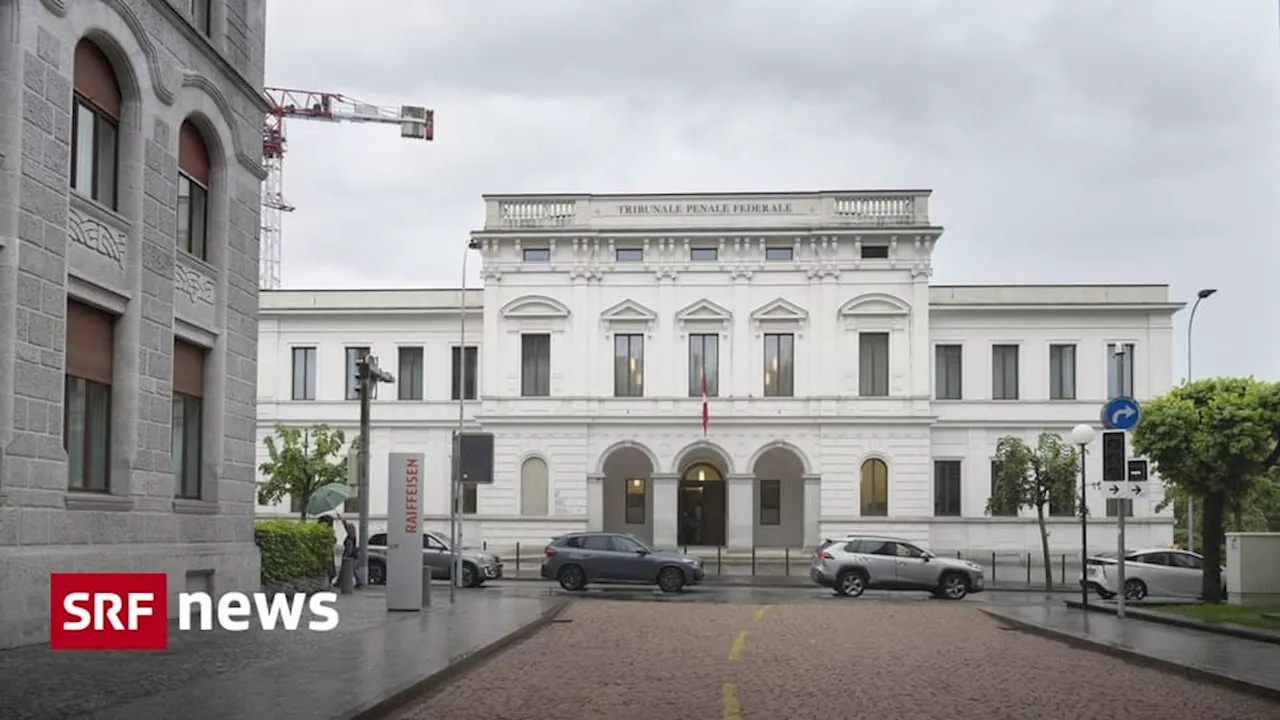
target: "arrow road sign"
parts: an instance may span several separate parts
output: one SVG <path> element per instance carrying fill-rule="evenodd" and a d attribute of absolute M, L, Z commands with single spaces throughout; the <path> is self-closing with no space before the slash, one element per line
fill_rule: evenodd
<path fill-rule="evenodd" d="M 1101 485 L 1105 499 L 1116 499 L 1134 497 L 1129 490 L 1134 486 L 1130 483 L 1118 482 L 1105 482 Z"/>
<path fill-rule="evenodd" d="M 1144 497 L 1146 487 L 1145 483 L 1129 483 L 1128 485 L 1130 498 L 1139 498 Z"/>
<path fill-rule="evenodd" d="M 1125 396 L 1118 396 L 1110 400 L 1103 406 L 1100 419 L 1105 429 L 1128 431 L 1137 425 L 1141 414 L 1139 403 L 1132 398 Z"/>

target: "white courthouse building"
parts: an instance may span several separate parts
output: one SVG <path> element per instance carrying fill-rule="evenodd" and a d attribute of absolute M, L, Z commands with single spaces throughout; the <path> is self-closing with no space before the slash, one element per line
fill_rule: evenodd
<path fill-rule="evenodd" d="M 259 353 L 259 444 L 277 422 L 297 427 L 323 422 L 356 434 L 359 406 L 353 380 L 354 360 L 370 350 L 398 381 L 382 387 L 373 407 L 371 498 L 375 525 L 385 517 L 388 452 L 424 452 L 429 471 L 422 503 L 427 527 L 447 527 L 449 451 L 461 393 L 467 427 L 495 434 L 495 482 L 465 489 L 465 536 L 469 544 L 540 546 L 561 531 L 596 529 L 631 532 L 660 546 L 801 548 L 847 531 L 891 533 L 942 551 L 1025 551 L 1039 547 L 1034 511 L 988 515 L 994 446 L 1006 434 L 1033 441 L 1042 430 L 1066 434 L 1078 422 L 1096 425 L 1104 398 L 1123 393 L 1147 401 L 1172 384 L 1172 317 L 1183 305 L 1170 301 L 1166 285 L 959 286 L 930 284 L 933 251 L 944 231 L 928 217 L 929 191 L 857 191 L 750 194 L 487 196 L 484 227 L 472 233 L 472 262 L 483 263 L 483 290 L 283 291 L 262 293 Z M 1162 496 L 1157 482 L 1152 498 L 1108 502 L 1091 486 L 1092 547 L 1111 547 L 1116 515 L 1128 507 L 1131 544 L 1167 544 L 1172 538 L 1172 515 L 1154 510 Z M 1054 550 L 1078 550 L 1077 519 L 1063 512 L 1050 518 Z M 707 379 L 709 426 L 704 437 L 702 416 L 703 368 Z M 1097 442 L 1087 462 L 1092 481 L 1101 478 Z M 287 507 L 258 509 L 259 515 L 290 512 Z"/>

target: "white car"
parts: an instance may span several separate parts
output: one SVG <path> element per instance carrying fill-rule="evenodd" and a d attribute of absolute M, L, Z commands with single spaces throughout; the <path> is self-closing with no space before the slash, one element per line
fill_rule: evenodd
<path fill-rule="evenodd" d="M 1173 598 L 1201 598 L 1203 570 L 1203 557 L 1196 553 L 1170 548 L 1133 549 L 1125 557 L 1125 599 L 1141 600 L 1149 596 Z M 1118 591 L 1119 574 L 1116 555 L 1112 553 L 1101 553 L 1086 560 L 1084 576 L 1078 582 L 1086 585 L 1105 599 L 1115 597 Z M 1225 568 L 1221 568 L 1224 598 L 1226 593 Z"/>

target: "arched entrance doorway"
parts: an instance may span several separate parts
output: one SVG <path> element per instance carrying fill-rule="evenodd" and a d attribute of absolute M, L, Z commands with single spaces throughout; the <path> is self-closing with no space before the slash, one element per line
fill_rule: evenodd
<path fill-rule="evenodd" d="M 687 467 L 680 477 L 678 504 L 678 543 L 683 546 L 723 546 L 726 541 L 726 522 L 727 498 L 725 478 L 718 468 L 708 462 L 695 462 Z"/>

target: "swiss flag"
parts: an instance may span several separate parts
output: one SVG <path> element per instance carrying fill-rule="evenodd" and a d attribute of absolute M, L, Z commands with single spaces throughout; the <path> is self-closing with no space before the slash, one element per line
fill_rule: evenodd
<path fill-rule="evenodd" d="M 707 436 L 709 421 L 708 390 L 708 383 L 705 365 L 703 365 L 701 371 L 702 395 L 702 427 L 704 431 L 704 436 Z"/>

